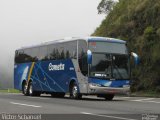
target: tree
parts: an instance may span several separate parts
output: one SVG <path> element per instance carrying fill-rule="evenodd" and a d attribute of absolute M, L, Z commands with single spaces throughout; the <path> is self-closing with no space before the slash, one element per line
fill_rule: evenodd
<path fill-rule="evenodd" d="M 51 54 L 50 53 L 50 58 L 48 59 L 52 59 L 55 60 L 56 58 L 56 50 L 54 48 Z"/>
<path fill-rule="evenodd" d="M 112 10 L 116 3 L 114 0 L 102 0 L 99 4 L 97 8 L 98 12 L 98 14 L 103 14 L 101 13 L 108 14 L 109 14 L 111 10 Z"/>
<path fill-rule="evenodd" d="M 70 58 L 70 54 L 68 50 L 66 52 L 66 58 Z"/>
<path fill-rule="evenodd" d="M 60 56 L 60 59 L 65 59 L 65 54 L 63 49 Z"/>

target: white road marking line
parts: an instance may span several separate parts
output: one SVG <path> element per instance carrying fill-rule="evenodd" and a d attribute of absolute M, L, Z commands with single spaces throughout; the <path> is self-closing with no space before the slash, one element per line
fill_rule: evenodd
<path fill-rule="evenodd" d="M 138 102 L 151 103 L 159 103 L 160 105 L 160 102 L 152 101 L 139 101 L 129 100 L 131 101 Z"/>
<path fill-rule="evenodd" d="M 144 99 L 132 100 L 130 101 L 143 101 L 152 100 L 156 98 L 148 98 Z"/>
<path fill-rule="evenodd" d="M 128 100 L 130 101 L 139 102 L 152 103 L 160 103 L 160 102 L 154 101 L 150 101 L 157 98 L 147 98 L 145 99 L 133 100 Z"/>
<path fill-rule="evenodd" d="M 147 102 L 151 102 L 156 103 L 160 103 L 160 102 L 152 101 L 144 101 Z"/>
<path fill-rule="evenodd" d="M 47 98 L 39 97 L 29 97 L 27 98 L 39 99 L 49 99 L 51 98 Z"/>
<path fill-rule="evenodd" d="M 35 107 L 43 107 L 41 106 L 32 105 L 20 103 L 13 102 L 9 102 L 12 104 L 24 106 Z"/>
<path fill-rule="evenodd" d="M 96 116 L 110 118 L 118 119 L 125 120 L 136 120 L 138 119 L 133 119 L 120 117 L 113 116 L 105 115 L 94 114 L 94 113 L 81 112 L 81 114 L 91 115 Z"/>

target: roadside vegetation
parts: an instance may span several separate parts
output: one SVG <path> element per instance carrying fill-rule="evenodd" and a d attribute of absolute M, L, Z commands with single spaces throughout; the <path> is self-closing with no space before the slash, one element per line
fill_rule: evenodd
<path fill-rule="evenodd" d="M 15 89 L 9 88 L 11 89 L 0 89 L 0 93 L 20 93 L 20 91 Z"/>
<path fill-rule="evenodd" d="M 129 46 L 130 50 L 136 52 L 140 57 L 140 65 L 132 69 L 132 92 L 143 93 L 149 93 L 160 94 L 160 1 L 158 0 L 119 0 L 119 2 L 115 2 L 112 0 L 102 0 L 97 8 L 99 14 L 106 14 L 106 18 L 103 20 L 101 24 L 95 31 L 92 35 L 95 36 L 111 37 L 116 38 L 122 39 L 127 41 Z"/>

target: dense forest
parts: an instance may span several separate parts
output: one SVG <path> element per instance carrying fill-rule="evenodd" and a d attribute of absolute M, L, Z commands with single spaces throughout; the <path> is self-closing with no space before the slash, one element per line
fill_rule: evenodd
<path fill-rule="evenodd" d="M 111 37 L 126 40 L 130 49 L 130 51 L 133 51 L 137 53 L 140 57 L 140 64 L 133 69 L 132 70 L 132 91 L 151 91 L 160 92 L 160 0 L 119 0 L 119 2 L 117 2 L 110 0 L 102 0 L 98 7 L 98 11 L 100 14 L 105 13 L 106 17 L 92 35 L 95 36 Z"/>

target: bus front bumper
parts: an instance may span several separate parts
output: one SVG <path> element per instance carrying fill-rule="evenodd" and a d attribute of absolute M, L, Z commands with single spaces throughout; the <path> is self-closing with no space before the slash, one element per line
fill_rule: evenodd
<path fill-rule="evenodd" d="M 89 85 L 89 89 L 88 93 L 91 94 L 129 94 L 130 92 L 130 86 L 118 87 L 114 88 L 116 87 L 103 87 L 97 86 Z"/>

